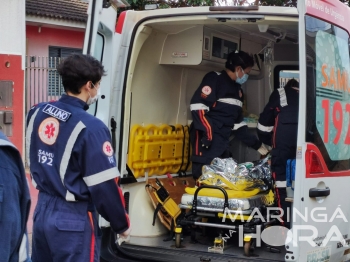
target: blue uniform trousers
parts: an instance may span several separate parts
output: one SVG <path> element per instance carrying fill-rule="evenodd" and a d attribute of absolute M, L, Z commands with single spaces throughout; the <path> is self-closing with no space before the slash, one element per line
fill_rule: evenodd
<path fill-rule="evenodd" d="M 32 259 L 33 262 L 99 262 L 101 233 L 93 206 L 86 202 L 68 202 L 60 197 L 50 195 L 43 192 L 39 192 L 38 202 L 34 213 Z"/>
<path fill-rule="evenodd" d="M 192 164 L 192 174 L 194 179 L 198 179 L 202 174 L 202 169 L 203 165 L 210 165 L 211 161 L 216 157 L 223 158 L 227 158 L 230 156 L 229 147 L 229 137 L 232 131 L 231 127 L 224 126 L 218 127 L 214 126 L 214 133 L 212 143 L 209 148 L 202 147 L 201 139 L 204 133 L 198 131 L 194 129 L 192 124 L 190 128 L 190 136 L 192 147 L 192 158 L 191 156 Z"/>

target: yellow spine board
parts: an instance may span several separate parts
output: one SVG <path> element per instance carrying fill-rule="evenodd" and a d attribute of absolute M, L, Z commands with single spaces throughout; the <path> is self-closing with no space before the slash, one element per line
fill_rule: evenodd
<path fill-rule="evenodd" d="M 139 125 L 135 125 L 131 128 L 129 146 L 128 165 L 133 171 L 136 178 L 144 176 L 147 171 L 149 176 L 156 175 L 162 175 L 168 173 L 176 173 L 187 166 L 188 157 L 190 153 L 188 149 L 189 147 L 189 131 L 187 126 L 177 125 L 174 128 L 168 125 L 162 125 L 158 127 L 152 124 L 145 127 Z M 190 165 L 186 168 L 189 169 Z"/>

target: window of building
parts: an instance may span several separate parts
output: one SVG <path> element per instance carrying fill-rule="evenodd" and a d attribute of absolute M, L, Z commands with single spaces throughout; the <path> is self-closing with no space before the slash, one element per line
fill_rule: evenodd
<path fill-rule="evenodd" d="M 51 96 L 61 96 L 64 92 L 64 90 L 61 79 L 57 71 L 57 67 L 61 60 L 70 55 L 74 53 L 78 53 L 80 54 L 82 53 L 82 49 L 71 48 L 61 47 L 56 47 L 50 46 L 49 49 L 49 56 L 48 60 L 49 66 L 48 72 L 49 70 L 48 85 L 48 95 Z"/>

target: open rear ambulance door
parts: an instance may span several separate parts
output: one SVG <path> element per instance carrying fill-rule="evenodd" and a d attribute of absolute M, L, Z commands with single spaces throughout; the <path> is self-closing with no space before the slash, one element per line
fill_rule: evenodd
<path fill-rule="evenodd" d="M 117 7 L 124 7 L 128 4 L 123 2 L 123 0 L 112 0 L 108 1 L 104 0 L 90 0 L 88 10 L 88 18 L 85 35 L 83 53 L 91 55 L 103 63 L 107 75 L 102 77 L 101 86 L 101 95 L 98 101 L 89 108 L 88 112 L 94 115 L 103 121 L 107 126 L 111 127 L 112 137 L 115 137 L 115 129 L 116 123 L 114 117 L 110 115 L 111 101 L 111 96 L 115 90 L 114 84 L 115 80 L 114 74 L 117 61 L 117 53 L 119 49 L 119 44 L 117 36 L 115 32 L 117 17 Z M 114 149 L 117 148 L 114 140 Z"/>
<path fill-rule="evenodd" d="M 350 217 L 350 167 L 349 163 L 350 155 L 350 83 L 349 78 L 350 74 L 349 53 L 350 9 L 340 1 L 334 0 L 307 0 L 298 2 L 299 24 L 300 98 L 296 174 L 293 208 L 292 228 L 290 232 L 293 240 L 286 245 L 287 251 L 285 261 L 346 261 L 350 248 L 347 244 L 350 240 L 350 227 L 348 221 Z"/>
<path fill-rule="evenodd" d="M 85 35 L 83 53 L 94 56 L 97 60 L 101 61 L 106 72 L 106 76 L 103 76 L 100 86 L 101 90 L 101 95 L 97 102 L 89 107 L 88 112 L 100 119 L 108 126 L 111 132 L 113 149 L 118 156 L 118 146 L 115 138 L 117 137 L 117 123 L 120 118 L 120 107 L 112 97 L 121 97 L 120 93 L 121 87 L 117 85 L 116 69 L 118 60 L 118 53 L 120 49 L 120 34 L 116 34 L 117 11 L 117 7 L 124 7 L 129 4 L 123 0 L 90 0 L 88 10 L 88 18 Z M 102 230 L 101 257 L 101 261 L 111 261 L 116 259 L 110 246 L 111 241 L 110 239 L 114 238 L 114 233 L 110 230 L 109 223 L 100 216 L 99 223 Z"/>

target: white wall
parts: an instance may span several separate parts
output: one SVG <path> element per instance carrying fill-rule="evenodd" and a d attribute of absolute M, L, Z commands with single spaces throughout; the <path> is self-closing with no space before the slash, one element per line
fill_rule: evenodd
<path fill-rule="evenodd" d="M 24 55 L 25 51 L 25 0 L 0 0 L 0 53 L 5 54 L 17 54 Z"/>
<path fill-rule="evenodd" d="M 180 124 L 187 125 L 192 118 L 189 108 L 190 100 L 205 74 L 215 69 L 207 66 L 197 65 L 199 66 L 163 65 L 159 64 L 159 59 L 161 55 L 163 44 L 166 38 L 166 34 L 162 32 L 154 30 L 149 36 L 143 45 L 138 56 L 132 78 L 132 86 L 131 90 L 132 94 L 131 119 L 131 125 L 138 124 L 144 125 L 153 124 L 157 125 L 164 124 Z M 265 105 L 264 92 L 264 81 L 262 80 L 249 80 L 243 87 L 247 100 L 248 113 L 259 115 Z M 247 40 L 243 40 L 245 51 L 251 53 L 255 53 L 261 50 L 261 45 Z M 226 67 L 222 64 L 222 70 Z"/>
<path fill-rule="evenodd" d="M 157 125 L 164 124 L 176 124 L 181 86 L 182 76 L 182 67 L 171 65 L 159 65 L 159 60 L 162 49 L 162 45 L 166 35 L 162 33 L 153 32 L 143 45 L 136 63 L 132 81 L 132 95 L 131 99 L 132 103 L 131 112 L 131 126 L 135 124 L 145 124 L 143 125 L 153 124 Z"/>

